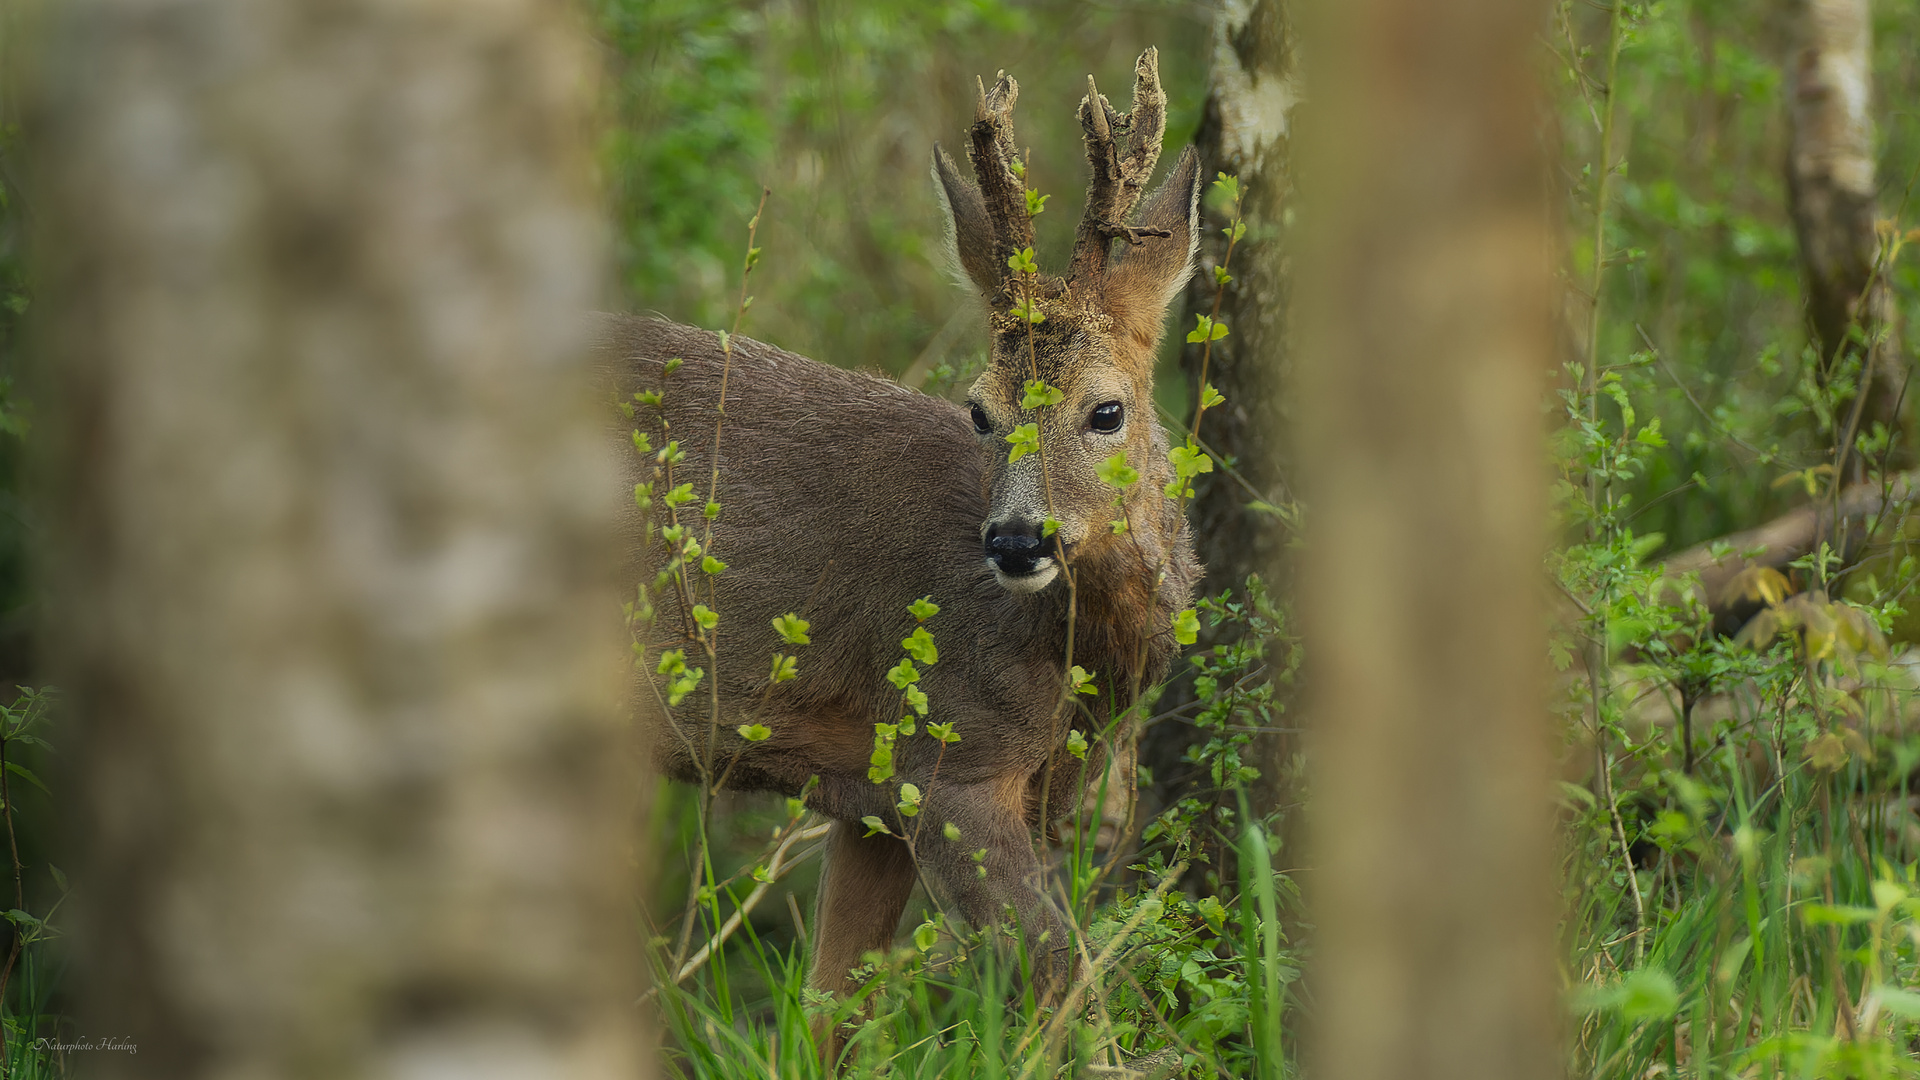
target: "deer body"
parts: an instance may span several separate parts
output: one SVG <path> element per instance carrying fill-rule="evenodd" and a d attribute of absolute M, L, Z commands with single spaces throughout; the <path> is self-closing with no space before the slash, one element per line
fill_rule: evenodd
<path fill-rule="evenodd" d="M 686 455 L 670 477 L 699 493 L 679 516 L 700 535 L 722 379 L 726 387 L 711 551 L 728 564 L 711 582 L 719 663 L 654 740 L 664 771 L 680 780 L 797 795 L 817 775 L 808 805 L 833 820 L 814 931 L 813 987 L 841 992 L 864 951 L 888 947 L 915 881 L 921 877 L 976 926 L 1015 912 L 1041 992 L 1057 991 L 1073 966 L 1068 926 L 1044 894 L 1032 830 L 1068 813 L 1103 767 L 1098 739 L 1144 688 L 1165 677 L 1177 650 L 1170 627 L 1200 574 L 1178 505 L 1161 494 L 1172 475 L 1166 434 L 1152 418 L 1152 365 L 1166 304 L 1185 282 L 1194 244 L 1198 175 L 1192 151 L 1148 202 L 1139 227 L 1122 227 L 1159 152 L 1164 103 L 1151 49 L 1139 63 L 1132 114 L 1119 115 L 1093 90 L 1081 111 L 1096 180 L 1072 276 L 1013 275 L 1004 254 L 1032 248 L 1023 195 L 1009 194 L 1013 80 L 985 89 L 973 133 L 976 188 L 936 149 L 935 172 L 951 214 L 957 261 L 988 301 L 993 358 L 963 407 L 735 336 L 729 360 L 716 335 L 655 319 L 611 317 L 601 338 L 623 394 L 660 390 L 659 411 L 635 416 L 644 431 L 655 414 Z M 917 666 L 932 713 L 895 741 L 892 778 L 869 778 L 876 726 L 902 720 L 901 691 L 886 680 L 916 622 L 907 606 L 925 596 L 941 606 L 929 622 L 939 660 Z M 654 646 L 700 654 L 699 631 L 677 589 L 655 590 Z M 1141 475 L 1119 500 L 1096 467 L 1118 455 Z M 791 611 L 811 622 L 809 646 L 786 646 L 771 623 Z M 1022 422 L 1037 424 L 1041 450 L 1009 462 L 1008 438 Z M 799 678 L 770 683 L 772 653 L 798 655 Z M 1036 378 L 1058 393 L 1052 406 L 1024 408 L 1025 388 Z M 657 460 L 634 458 L 635 480 L 666 490 Z M 1097 698 L 1070 693 L 1069 666 L 1093 672 Z M 923 793 L 920 814 L 904 818 L 896 808 L 906 783 Z M 926 722 L 950 722 L 960 741 L 944 744 L 926 732 Z M 1076 727 L 1095 749 L 1082 762 L 1065 744 Z M 772 734 L 754 743 L 734 733 L 740 724 L 763 724 Z M 685 581 L 708 604 L 708 579 L 689 566 Z M 1130 246 L 1109 269 L 1105 251 L 1116 237 Z M 866 835 L 865 817 L 884 821 L 892 835 Z"/>

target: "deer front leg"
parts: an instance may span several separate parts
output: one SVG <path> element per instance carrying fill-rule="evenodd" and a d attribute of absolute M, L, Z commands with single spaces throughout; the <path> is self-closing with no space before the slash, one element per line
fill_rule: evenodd
<path fill-rule="evenodd" d="M 1064 991 L 1078 964 L 1068 926 L 1045 892 L 1044 872 L 1035 852 L 1025 814 L 1027 780 L 1023 777 L 1001 782 L 957 787 L 935 783 L 925 799 L 916 844 L 920 865 L 972 925 L 983 928 L 1000 922 L 1010 907 L 1023 934 L 1037 1002 L 1052 1004 Z M 947 826 L 952 825 L 957 835 L 949 838 Z"/>
<path fill-rule="evenodd" d="M 840 994 L 856 992 L 860 985 L 848 975 L 868 951 L 890 949 L 899 922 L 916 881 L 915 865 L 907 844 L 888 835 L 863 836 L 864 825 L 835 820 L 829 832 L 814 922 L 814 952 L 808 980 L 809 988 Z M 823 1060 L 830 1064 L 839 1058 L 845 1040 L 829 1014 L 814 1021 L 816 1044 Z"/>

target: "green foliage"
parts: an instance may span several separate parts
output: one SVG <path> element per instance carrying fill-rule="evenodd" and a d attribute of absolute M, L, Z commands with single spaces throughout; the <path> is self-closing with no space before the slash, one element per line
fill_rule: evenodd
<path fill-rule="evenodd" d="M 1070 242 L 1086 183 L 1075 109 L 1090 71 L 1106 86 L 1130 83 L 1132 61 L 1144 43 L 1159 46 L 1169 98 L 1168 145 L 1177 151 L 1199 122 L 1209 46 L 1207 21 L 1160 0 L 1131 0 L 1095 7 L 1007 0 L 908 0 L 780 5 L 682 0 L 591 0 L 589 7 L 607 62 L 610 130 L 600 154 L 617 222 L 617 256 L 630 307 L 663 311 L 684 322 L 723 327 L 735 303 L 730 291 L 741 257 L 735 230 L 753 211 L 762 185 L 770 187 L 768 255 L 756 270 L 758 335 L 831 363 L 900 372 L 934 345 L 932 353 L 908 375 L 917 384 L 932 367 L 986 345 L 972 319 L 963 335 L 939 333 L 964 300 L 950 280 L 939 240 L 938 204 L 927 175 L 928 152 L 936 140 L 956 152 L 974 115 L 975 77 L 1005 68 L 1022 83 L 1018 134 L 1034 159 L 1021 169 L 1040 231 L 1037 259 L 1059 259 Z"/>
<path fill-rule="evenodd" d="M 1548 655 L 1560 672 L 1570 760 L 1588 763 L 1583 783 L 1562 783 L 1567 831 L 1565 889 L 1572 963 L 1568 1002 L 1578 1021 L 1571 1071 L 1584 1075 L 1912 1076 L 1912 986 L 1920 977 L 1910 903 L 1919 848 L 1905 802 L 1910 773 L 1920 758 L 1920 684 L 1892 636 L 1916 577 L 1905 524 L 1882 522 L 1881 554 L 1850 562 L 1828 543 L 1788 567 L 1751 566 L 1707 598 L 1692 579 L 1667 576 L 1660 552 L 1754 524 L 1794 502 L 1833 494 L 1836 403 L 1852 392 L 1849 373 L 1819 386 L 1802 322 L 1796 251 L 1781 174 L 1787 135 L 1776 26 L 1729 2 L 1622 5 L 1617 68 L 1608 73 L 1608 9 L 1564 3 L 1558 17 L 1575 241 L 1568 280 L 1595 283 L 1601 312 L 1590 355 L 1569 366 L 1559 394 L 1564 423 L 1555 440 L 1556 500 L 1567 539 L 1549 567 L 1573 610 Z M 1911 119 L 1883 113 L 1883 212 L 1911 213 L 1901 192 L 1920 157 Z M 1881 36 L 1880 96 L 1911 102 L 1920 86 L 1913 57 Z M 1881 6 L 1876 34 L 1908 38 L 1920 25 L 1912 6 Z M 1706 602 L 1744 605 L 1736 635 L 1716 625 Z M 1916 280 L 1899 265 L 1891 273 L 1903 306 L 1913 308 Z M 1624 131 L 1600 172 L 1599 131 Z M 1889 432 L 1862 441 L 1868 462 L 1888 448 Z"/>

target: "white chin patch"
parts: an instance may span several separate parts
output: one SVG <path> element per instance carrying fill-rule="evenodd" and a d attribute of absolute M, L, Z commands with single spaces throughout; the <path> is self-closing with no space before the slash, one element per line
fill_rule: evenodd
<path fill-rule="evenodd" d="M 996 579 L 1001 586 L 1012 592 L 1019 593 L 1034 593 L 1044 588 L 1054 580 L 1058 573 L 1058 564 L 1053 558 L 1049 557 L 1039 562 L 1034 572 L 1015 577 L 1007 574 L 995 566 L 994 571 Z"/>

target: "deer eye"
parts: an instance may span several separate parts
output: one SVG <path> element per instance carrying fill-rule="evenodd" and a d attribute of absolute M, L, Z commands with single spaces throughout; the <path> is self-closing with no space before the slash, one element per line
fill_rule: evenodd
<path fill-rule="evenodd" d="M 1118 430 L 1122 424 L 1124 413 L 1122 404 L 1117 401 L 1109 401 L 1096 406 L 1092 411 L 1089 418 L 1090 426 L 1094 431 L 1108 433 Z"/>
<path fill-rule="evenodd" d="M 977 432 L 981 434 L 985 434 L 991 432 L 991 424 L 983 409 L 976 403 L 969 403 L 972 422 Z"/>

